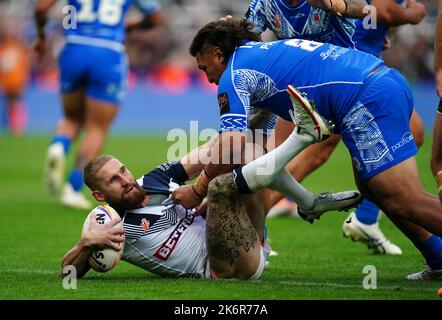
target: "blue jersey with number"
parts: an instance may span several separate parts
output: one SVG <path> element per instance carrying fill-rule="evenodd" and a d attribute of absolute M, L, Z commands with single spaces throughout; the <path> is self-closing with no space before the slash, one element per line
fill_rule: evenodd
<path fill-rule="evenodd" d="M 59 56 L 61 79 L 60 84 L 61 92 L 66 93 L 84 90 L 87 96 L 102 101 L 118 105 L 125 95 L 128 65 L 125 53 L 124 41 L 125 31 L 124 16 L 132 4 L 136 5 L 141 12 L 148 16 L 155 13 L 160 9 L 157 0 L 69 0 L 68 14 L 64 19 L 63 24 L 65 31 L 65 45 Z"/>
<path fill-rule="evenodd" d="M 123 43 L 125 36 L 124 17 L 129 8 L 132 4 L 136 5 L 139 10 L 146 15 L 152 15 L 160 9 L 159 3 L 155 0 L 69 0 L 68 4 L 74 8 L 70 13 L 75 13 L 72 17 L 66 21 L 65 32 L 65 36 L 78 36 L 103 39 Z"/>
<path fill-rule="evenodd" d="M 337 124 L 358 99 L 365 80 L 370 72 L 383 65 L 382 61 L 369 54 L 352 49 L 311 41 L 294 39 L 271 42 L 250 42 L 238 48 L 230 58 L 226 69 L 221 77 L 218 88 L 218 100 L 221 114 L 220 121 L 220 131 L 242 131 L 247 129 L 251 115 L 258 109 L 265 108 L 272 113 L 290 121 L 289 112 L 291 108 L 291 102 L 286 91 L 287 85 L 292 85 L 307 94 L 308 99 L 313 100 L 316 107 L 321 115 Z"/>
<path fill-rule="evenodd" d="M 373 21 L 365 19 L 361 19 L 356 21 L 356 30 L 353 39 L 355 43 L 355 47 L 360 50 L 366 52 L 370 53 L 377 57 L 381 56 L 385 41 L 385 37 L 387 36 L 389 30 L 389 26 L 381 23 L 373 24 Z M 396 3 L 400 4 L 404 4 L 406 0 L 396 0 Z M 371 4 L 371 0 L 367 0 L 368 3 Z"/>
<path fill-rule="evenodd" d="M 354 48 L 354 43 L 352 39 L 355 29 L 355 19 L 352 19 L 331 14 L 321 9 L 312 6 L 303 0 L 294 5 L 290 4 L 285 0 L 253 0 L 250 5 L 245 17 L 256 26 L 256 31 L 261 33 L 268 29 L 272 30 L 276 37 L 280 39 L 299 38 L 329 43 L 341 46 Z"/>

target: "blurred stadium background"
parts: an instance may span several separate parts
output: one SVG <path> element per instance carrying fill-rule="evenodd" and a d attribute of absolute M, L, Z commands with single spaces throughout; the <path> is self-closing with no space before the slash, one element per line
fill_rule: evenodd
<path fill-rule="evenodd" d="M 214 92 L 215 88 L 207 83 L 205 76 L 197 70 L 194 60 L 188 52 L 188 47 L 197 30 L 204 24 L 228 13 L 236 17 L 244 16 L 250 0 L 161 0 L 165 22 L 163 26 L 154 30 L 133 32 L 127 39 L 127 50 L 130 66 L 130 72 L 127 96 L 113 126 L 112 133 L 123 134 L 135 134 L 165 132 L 173 128 L 189 129 L 189 121 L 199 119 L 199 129 L 210 128 L 217 129 L 218 112 Z M 29 116 L 28 134 L 48 134 L 52 132 L 61 110 L 57 89 L 58 85 L 57 55 L 62 45 L 62 22 L 64 1 L 59 1 L 51 12 L 51 20 L 47 27 L 48 39 L 52 49 L 47 54 L 43 63 L 38 64 L 32 51 L 32 46 L 36 35 L 33 17 L 35 0 L 0 0 L 0 48 L 7 39 L 13 39 L 26 48 L 30 64 L 29 77 L 23 97 Z M 405 74 L 412 86 L 416 101 L 415 105 L 424 120 L 427 132 L 431 131 L 437 99 L 434 89 L 433 56 L 434 26 L 438 0 L 424 0 L 427 10 L 427 17 L 417 26 L 403 26 L 392 38 L 392 47 L 384 53 L 386 64 L 398 69 Z M 0 99 L 1 120 L 0 129 L 4 132 L 6 128 L 6 114 L 4 100 Z M 271 39 L 271 35 L 267 32 L 264 39 Z M 128 15 L 136 15 L 136 8 Z"/>

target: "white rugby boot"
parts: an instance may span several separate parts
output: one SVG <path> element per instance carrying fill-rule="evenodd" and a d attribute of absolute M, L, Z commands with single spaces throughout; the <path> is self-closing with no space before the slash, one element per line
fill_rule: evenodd
<path fill-rule="evenodd" d="M 369 225 L 363 223 L 358 220 L 354 211 L 349 214 L 342 227 L 344 236 L 350 238 L 354 241 L 359 241 L 365 243 L 368 247 L 373 249 L 375 253 L 391 255 L 402 255 L 402 250 L 396 245 L 390 242 L 385 236 L 379 227 L 379 223 L 377 221 L 375 224 Z"/>
<path fill-rule="evenodd" d="M 347 211 L 352 208 L 356 207 L 363 199 L 361 193 L 358 191 L 351 190 L 353 191 L 346 191 L 335 193 L 322 193 L 317 196 L 314 204 L 313 208 L 307 210 L 298 206 L 298 213 L 301 218 L 311 223 L 313 223 L 315 219 L 319 220 L 322 215 L 326 212 L 331 211 Z"/>
<path fill-rule="evenodd" d="M 92 203 L 88 200 L 85 197 L 82 192 L 78 191 L 75 191 L 69 183 L 66 183 L 63 188 L 63 190 L 60 198 L 60 202 L 64 205 L 72 208 L 79 209 L 92 209 Z"/>
<path fill-rule="evenodd" d="M 415 280 L 413 281 L 420 280 L 442 280 L 442 269 L 438 270 L 434 270 L 429 267 L 427 267 L 427 268 L 419 272 L 411 274 L 406 277 L 407 280 Z"/>
<path fill-rule="evenodd" d="M 267 240 L 264 240 L 264 242 L 262 245 L 262 249 L 264 254 L 265 260 L 266 258 L 265 265 L 266 270 L 269 266 L 269 257 L 272 256 L 278 256 L 278 253 L 272 249 L 272 248 Z"/>
<path fill-rule="evenodd" d="M 46 158 L 44 166 L 43 178 L 43 182 L 46 188 L 50 194 L 54 195 L 60 191 L 64 180 L 65 171 L 66 163 L 66 158 L 63 145 L 62 143 L 55 143 L 50 145 L 48 149 L 46 154 Z"/>
<path fill-rule="evenodd" d="M 293 110 L 289 110 L 289 113 L 298 130 L 298 134 L 308 134 L 314 137 L 316 143 L 325 140 L 332 134 L 334 126 L 331 122 L 326 120 L 318 113 L 316 111 L 312 103 L 307 98 L 305 94 L 301 93 L 293 86 L 289 85 L 287 89 L 288 94 L 292 102 Z"/>

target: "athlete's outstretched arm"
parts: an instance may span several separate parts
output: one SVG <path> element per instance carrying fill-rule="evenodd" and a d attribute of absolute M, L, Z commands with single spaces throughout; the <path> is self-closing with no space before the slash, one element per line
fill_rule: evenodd
<path fill-rule="evenodd" d="M 183 186 L 173 191 L 172 196 L 176 202 L 187 208 L 193 208 L 199 205 L 203 199 L 207 194 L 207 190 L 210 180 L 220 175 L 231 171 L 242 164 L 246 142 L 246 134 L 239 131 L 233 131 L 231 132 L 222 132 L 219 136 L 217 142 L 213 144 L 210 153 L 210 161 L 192 185 Z"/>
<path fill-rule="evenodd" d="M 364 12 L 364 7 L 367 6 L 367 2 L 364 0 L 306 0 L 311 5 L 335 14 L 336 14 L 351 18 L 364 18 L 365 16 Z"/>
<path fill-rule="evenodd" d="M 424 5 L 413 0 L 408 0 L 406 8 L 392 0 L 373 0 L 372 5 L 376 8 L 376 12 L 377 22 L 385 24 L 389 26 L 397 26 L 405 24 L 417 24 L 424 18 L 426 14 L 426 10 Z"/>
<path fill-rule="evenodd" d="M 186 155 L 180 159 L 180 162 L 183 166 L 186 172 L 189 179 L 192 179 L 198 176 L 204 168 L 210 158 L 211 154 L 211 150 L 214 145 L 218 143 L 218 139 L 219 135 L 217 135 L 202 145 L 197 148 L 192 150 Z"/>

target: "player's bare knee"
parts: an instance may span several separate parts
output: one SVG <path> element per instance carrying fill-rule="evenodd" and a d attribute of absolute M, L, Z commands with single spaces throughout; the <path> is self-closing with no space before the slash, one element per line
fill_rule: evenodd
<path fill-rule="evenodd" d="M 208 198 L 210 202 L 214 198 L 219 198 L 221 197 L 228 198 L 235 195 L 236 188 L 233 182 L 233 177 L 231 173 L 227 173 L 229 174 L 224 174 L 212 179 L 208 186 Z"/>

